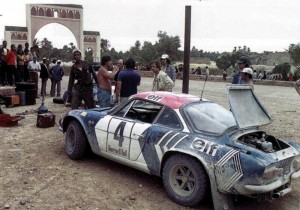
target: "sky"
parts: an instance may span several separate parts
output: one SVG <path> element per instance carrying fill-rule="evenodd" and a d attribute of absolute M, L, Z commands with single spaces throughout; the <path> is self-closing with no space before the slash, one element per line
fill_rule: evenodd
<path fill-rule="evenodd" d="M 179 36 L 181 41 L 181 49 L 184 50 L 185 10 L 185 6 L 191 6 L 191 47 L 195 46 L 199 50 L 214 52 L 232 51 L 234 47 L 243 46 L 245 45 L 250 48 L 252 52 L 275 51 L 284 51 L 288 48 L 290 44 L 296 44 L 300 42 L 300 0 L 96 0 L 50 0 L 46 1 L 42 0 L 12 0 L 0 6 L 0 41 L 4 40 L 4 26 L 19 26 L 26 27 L 26 3 L 70 4 L 78 4 L 83 6 L 83 27 L 85 31 L 99 31 L 101 38 L 109 40 L 111 47 L 118 51 L 127 51 L 138 40 L 143 44 L 144 41 L 149 41 L 154 44 L 158 39 L 157 35 L 159 31 L 164 31 L 170 36 Z M 50 24 L 40 29 L 36 36 L 40 40 L 46 38 L 52 42 L 54 46 L 60 48 L 64 45 L 72 42 L 76 45 L 75 38 L 67 28 L 58 24 Z"/>

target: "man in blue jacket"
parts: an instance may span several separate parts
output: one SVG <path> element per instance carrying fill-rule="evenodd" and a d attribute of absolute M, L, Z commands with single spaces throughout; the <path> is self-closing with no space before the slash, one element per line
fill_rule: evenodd
<path fill-rule="evenodd" d="M 62 67 L 61 66 L 61 62 L 62 61 L 58 60 L 56 65 L 53 66 L 50 70 L 51 77 L 53 82 L 52 83 L 51 92 L 50 94 L 53 98 L 55 95 L 55 91 L 57 86 L 57 97 L 60 97 L 61 93 L 61 81 L 64 74 L 64 71 Z"/>

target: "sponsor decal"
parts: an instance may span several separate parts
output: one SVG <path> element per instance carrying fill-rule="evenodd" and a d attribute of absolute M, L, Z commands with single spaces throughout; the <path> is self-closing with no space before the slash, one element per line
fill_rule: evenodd
<path fill-rule="evenodd" d="M 146 98 L 146 99 L 158 102 L 164 98 L 163 96 L 153 95 L 148 95 Z"/>
<path fill-rule="evenodd" d="M 127 150 L 123 149 L 124 148 L 117 148 L 119 149 L 113 148 L 112 149 L 111 145 L 108 145 L 108 151 L 122 156 L 127 157 Z"/>
<path fill-rule="evenodd" d="M 214 142 L 209 141 L 198 138 L 195 138 L 191 146 L 191 148 L 193 148 L 199 151 L 207 154 L 213 156 L 215 156 L 218 149 L 219 145 L 214 143 Z"/>
<path fill-rule="evenodd" d="M 128 155 L 128 150 L 123 148 L 124 136 L 124 130 L 126 123 L 127 122 L 122 121 L 117 127 L 114 134 L 114 140 L 118 141 L 118 145 L 117 149 L 116 147 L 112 145 L 108 145 L 108 149 L 107 150 L 112 153 L 117 154 L 121 156 L 127 157 Z"/>
<path fill-rule="evenodd" d="M 239 152 L 233 149 L 229 151 L 215 164 L 215 169 L 217 181 L 221 188 L 226 190 L 227 192 L 243 175 L 242 167 L 241 165 Z"/>

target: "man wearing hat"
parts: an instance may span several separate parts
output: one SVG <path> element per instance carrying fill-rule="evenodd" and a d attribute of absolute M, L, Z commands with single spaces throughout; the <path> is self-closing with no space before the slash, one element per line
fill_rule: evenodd
<path fill-rule="evenodd" d="M 98 85 L 97 77 L 94 71 L 93 72 L 93 68 L 89 68 L 89 66 L 87 62 L 82 60 L 81 57 L 81 51 L 77 49 L 73 50 L 73 55 L 75 62 L 72 66 L 69 78 L 68 87 L 68 99 L 69 101 L 71 97 L 71 109 L 77 109 L 79 106 L 82 100 L 84 100 L 86 107 L 90 109 L 90 108 L 94 108 L 95 106 L 93 98 L 93 77 Z"/>
<path fill-rule="evenodd" d="M 248 58 L 245 56 L 241 56 L 238 60 L 237 62 L 238 66 L 238 70 L 233 76 L 232 80 L 232 84 L 241 84 L 244 82 L 242 81 L 241 80 L 241 72 L 245 67 L 249 67 L 249 65 Z"/>
<path fill-rule="evenodd" d="M 176 75 L 176 71 L 174 67 L 170 65 L 171 62 L 168 55 L 167 54 L 163 54 L 161 57 L 161 70 L 165 72 L 172 80 L 174 83 L 175 85 Z"/>
<path fill-rule="evenodd" d="M 45 96 L 46 95 L 46 91 L 47 81 L 49 77 L 48 73 L 47 62 L 47 58 L 45 57 L 44 56 L 43 61 L 41 64 L 41 69 L 40 76 L 42 85 L 41 86 L 41 93 L 40 91 L 41 96 Z"/>
<path fill-rule="evenodd" d="M 241 78 L 243 82 L 243 84 L 248 85 L 253 85 L 252 77 L 253 71 L 251 68 L 247 67 L 243 69 L 241 73 Z"/>

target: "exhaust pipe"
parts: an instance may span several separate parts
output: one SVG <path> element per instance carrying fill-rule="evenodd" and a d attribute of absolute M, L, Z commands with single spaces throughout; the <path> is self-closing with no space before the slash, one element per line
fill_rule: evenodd
<path fill-rule="evenodd" d="M 285 189 L 273 194 L 272 196 L 273 198 L 277 198 L 285 196 L 287 194 L 293 190 L 291 188 L 287 188 Z"/>

